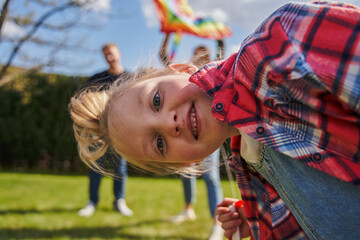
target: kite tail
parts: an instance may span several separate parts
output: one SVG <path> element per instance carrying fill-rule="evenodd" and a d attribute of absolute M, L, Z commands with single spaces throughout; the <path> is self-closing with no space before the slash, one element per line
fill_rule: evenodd
<path fill-rule="evenodd" d="M 173 42 L 171 50 L 170 60 L 172 63 L 175 56 L 177 50 L 182 36 L 182 33 L 180 32 L 176 32 L 174 36 Z"/>

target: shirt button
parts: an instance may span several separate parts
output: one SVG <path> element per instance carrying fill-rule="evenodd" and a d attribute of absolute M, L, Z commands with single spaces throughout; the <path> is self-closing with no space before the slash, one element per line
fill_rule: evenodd
<path fill-rule="evenodd" d="M 260 126 L 256 128 L 256 134 L 259 136 L 263 136 L 265 133 L 265 128 L 261 126 Z"/>
<path fill-rule="evenodd" d="M 288 96 L 283 96 L 283 102 L 285 103 L 289 103 L 289 99 L 290 100 Z"/>
<path fill-rule="evenodd" d="M 222 111 L 224 108 L 224 107 L 223 103 L 217 103 L 215 106 L 215 110 L 218 112 Z"/>
<path fill-rule="evenodd" d="M 318 162 L 322 161 L 323 160 L 323 156 L 319 153 L 314 153 L 312 156 L 313 161 Z"/>
<path fill-rule="evenodd" d="M 270 108 L 274 108 L 274 104 L 273 99 L 267 99 L 264 101 L 264 105 L 270 107 Z"/>

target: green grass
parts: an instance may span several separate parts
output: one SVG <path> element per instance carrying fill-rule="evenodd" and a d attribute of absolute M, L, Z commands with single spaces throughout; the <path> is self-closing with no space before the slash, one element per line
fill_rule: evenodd
<path fill-rule="evenodd" d="M 212 221 L 208 208 L 205 182 L 201 178 L 197 182 L 197 200 L 195 208 L 197 220 L 176 225 L 165 220 L 183 210 L 184 202 L 182 186 L 180 179 L 164 178 L 151 178 L 129 177 L 127 184 L 127 194 L 126 198 L 128 206 L 135 212 L 133 217 L 122 216 L 112 210 L 112 180 L 108 178 L 103 178 L 100 190 L 100 200 L 98 208 L 94 215 L 88 218 L 79 217 L 76 212 L 87 203 L 88 195 L 88 178 L 84 176 L 70 176 L 16 173 L 0 173 L 0 239 L 8 240 L 13 239 L 59 239 L 63 240 L 70 239 L 84 239 L 88 240 L 105 239 L 207 239 L 212 227 Z M 227 181 L 222 181 L 224 196 L 231 196 L 231 184 Z"/>

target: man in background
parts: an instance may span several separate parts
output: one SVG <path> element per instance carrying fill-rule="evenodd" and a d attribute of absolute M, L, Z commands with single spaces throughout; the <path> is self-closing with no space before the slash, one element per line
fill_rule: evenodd
<path fill-rule="evenodd" d="M 107 89 L 109 85 L 113 83 L 116 79 L 121 79 L 121 81 L 125 81 L 132 77 L 131 73 L 126 71 L 122 65 L 121 60 L 121 53 L 117 45 L 113 43 L 108 43 L 103 46 L 102 51 L 109 68 L 102 72 L 96 74 L 91 77 L 80 87 L 79 92 L 92 87 L 99 91 L 103 91 Z M 103 161 L 110 158 L 116 162 L 115 166 L 114 175 L 118 178 L 114 178 L 113 185 L 114 202 L 113 203 L 114 210 L 125 216 L 132 216 L 133 214 L 132 210 L 127 207 L 125 200 L 125 192 L 127 176 L 127 163 L 125 159 L 120 156 L 110 152 L 108 152 L 102 157 L 96 161 Z M 94 213 L 99 200 L 99 189 L 102 176 L 91 169 L 89 169 L 89 200 L 85 207 L 79 210 L 78 214 L 81 216 L 88 217 Z"/>

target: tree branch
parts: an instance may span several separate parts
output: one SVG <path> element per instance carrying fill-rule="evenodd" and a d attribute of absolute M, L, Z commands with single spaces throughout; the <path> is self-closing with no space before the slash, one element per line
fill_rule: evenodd
<path fill-rule="evenodd" d="M 2 27 L 4 22 L 5 21 L 8 10 L 8 5 L 9 7 L 10 0 L 6 0 L 2 8 L 0 18 L 0 40 L 1 38 Z"/>
<path fill-rule="evenodd" d="M 71 1 L 71 2 L 66 3 L 50 10 L 43 15 L 35 24 L 31 29 L 28 34 L 19 41 L 13 50 L 5 65 L 2 68 L 0 72 L 0 79 L 2 79 L 5 75 L 15 56 L 25 42 L 31 38 L 35 33 L 38 29 L 48 18 L 57 13 L 65 10 L 69 8 L 79 6 L 79 5 Z"/>

